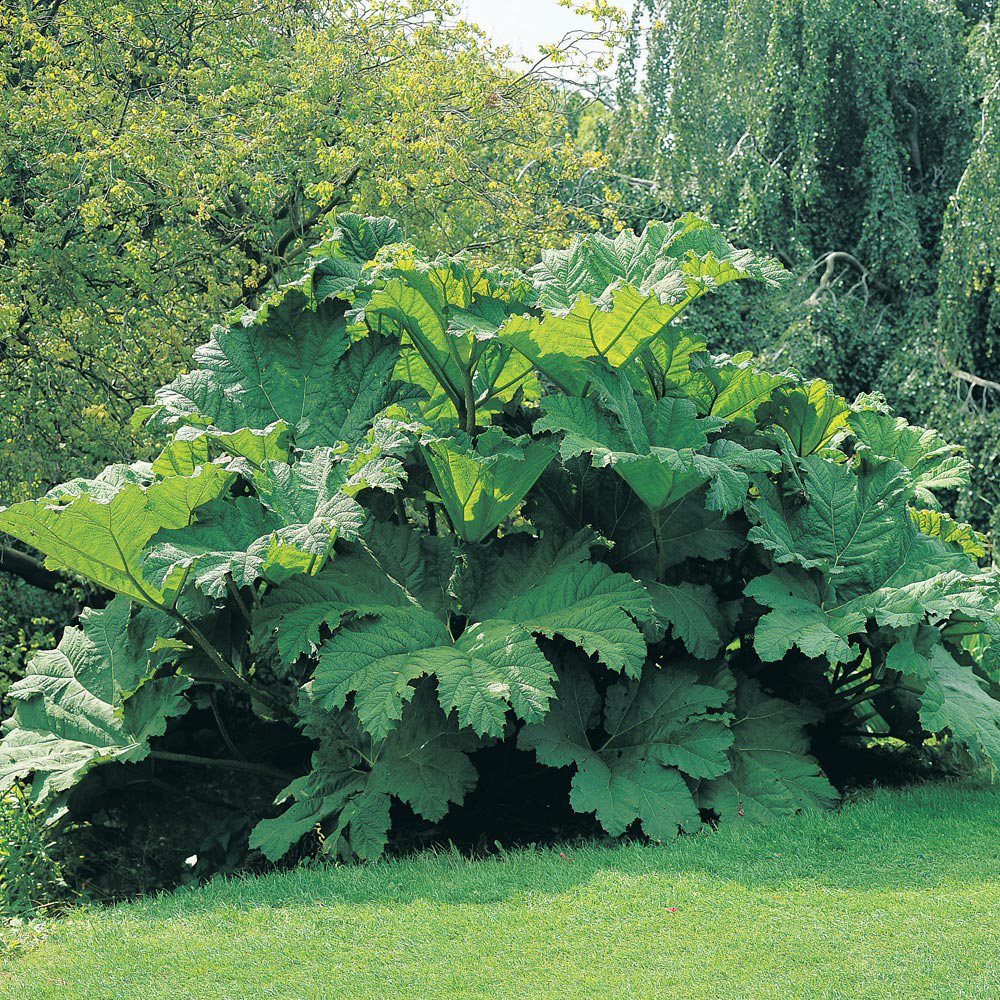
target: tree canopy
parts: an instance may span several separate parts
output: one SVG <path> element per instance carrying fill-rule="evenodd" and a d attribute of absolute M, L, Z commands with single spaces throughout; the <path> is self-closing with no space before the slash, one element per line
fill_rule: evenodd
<path fill-rule="evenodd" d="M 880 389 L 894 407 L 914 420 L 939 425 L 976 455 L 978 470 L 970 486 L 959 491 L 959 512 L 996 536 L 995 442 L 998 436 L 995 271 L 1000 252 L 996 239 L 998 39 L 993 21 L 996 4 L 947 0 L 888 0 L 864 5 L 776 0 L 716 4 L 697 0 L 643 0 L 634 7 L 628 46 L 620 67 L 616 112 L 597 116 L 593 135 L 622 167 L 621 185 L 638 218 L 698 209 L 721 221 L 732 239 L 774 252 L 797 273 L 796 283 L 780 295 L 745 288 L 741 300 L 715 304 L 700 317 L 716 345 L 755 344 L 770 358 L 830 379 L 847 396 Z"/>
<path fill-rule="evenodd" d="M 131 445 L 119 429 L 134 405 L 182 363 L 211 315 L 254 302 L 259 290 L 293 272 L 307 247 L 332 232 L 338 210 L 391 211 L 436 249 L 486 248 L 499 258 L 522 259 L 526 232 L 559 242 L 570 230 L 597 226 L 603 206 L 573 194 L 573 182 L 588 165 L 567 151 L 564 98 L 536 72 L 516 72 L 476 28 L 457 20 L 451 7 L 408 1 L 357 5 L 346 0 L 178 0 L 165 4 L 84 0 L 0 4 L 0 73 L 4 81 L 0 153 L 0 496 L 12 499 L 126 453 Z"/>
<path fill-rule="evenodd" d="M 587 103 L 551 82 L 564 62 L 581 59 L 575 38 L 533 68 L 519 69 L 449 5 L 383 0 L 361 5 L 343 0 L 177 0 L 155 5 L 133 0 L 7 0 L 0 4 L 0 379 L 0 503 L 20 499 L 133 453 L 138 442 L 127 422 L 133 407 L 185 365 L 214 318 L 247 305 L 300 267 L 307 248 L 336 232 L 338 214 L 348 208 L 395 214 L 432 249 L 487 251 L 496 259 L 522 261 L 537 236 L 556 243 L 615 218 L 601 188 L 579 183 L 602 159 L 569 144 L 569 115 Z M 0 626 L 6 635 L 0 673 L 18 672 L 28 648 L 51 637 L 52 624 L 79 609 L 73 599 L 54 599 L 45 614 L 31 588 L 66 586 L 21 546 L 0 535 Z"/>

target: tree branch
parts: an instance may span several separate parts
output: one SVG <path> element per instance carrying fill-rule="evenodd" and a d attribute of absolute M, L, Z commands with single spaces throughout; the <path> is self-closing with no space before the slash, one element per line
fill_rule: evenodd
<path fill-rule="evenodd" d="M 46 568 L 43 563 L 23 552 L 0 543 L 0 571 L 7 572 L 20 578 L 32 586 L 52 592 L 58 592 L 61 586 L 69 582 L 69 578 L 61 573 Z"/>
<path fill-rule="evenodd" d="M 982 378 L 971 373 L 957 369 L 953 369 L 949 371 L 953 377 L 966 382 L 976 387 L 1000 392 L 1000 383 L 987 379 Z"/>
<path fill-rule="evenodd" d="M 858 269 L 861 275 L 860 282 L 864 290 L 866 303 L 868 298 L 868 290 L 869 286 L 882 291 L 886 291 L 886 286 L 872 277 L 866 267 L 852 254 L 845 251 L 831 251 L 821 257 L 802 277 L 806 277 L 820 265 L 825 263 L 825 267 L 816 288 L 807 300 L 807 305 L 817 305 L 821 294 L 825 291 L 832 294 L 832 286 L 837 264 L 842 263 L 848 264 Z"/>
<path fill-rule="evenodd" d="M 149 752 L 148 758 L 177 763 L 216 767 L 226 769 L 261 774 L 286 782 L 295 777 L 293 774 L 262 764 L 241 760 L 235 760 L 203 757 L 157 750 Z"/>
<path fill-rule="evenodd" d="M 901 102 L 911 115 L 909 134 L 909 140 L 911 156 L 916 182 L 920 184 L 923 179 L 923 167 L 920 147 L 919 110 L 904 96 L 900 95 Z"/>

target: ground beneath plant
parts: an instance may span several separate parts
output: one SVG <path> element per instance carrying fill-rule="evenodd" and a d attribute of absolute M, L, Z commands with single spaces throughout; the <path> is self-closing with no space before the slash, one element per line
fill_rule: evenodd
<path fill-rule="evenodd" d="M 0 964 L 0 997 L 27 1000 L 418 1000 L 469 998 L 600 1000 L 677 998 L 681 1000 L 917 1000 L 997 1000 L 1000 988 L 1000 792 L 984 784 L 963 783 L 869 793 L 837 814 L 799 816 L 762 828 L 729 829 L 664 845 L 577 846 L 512 852 L 476 862 L 442 852 L 360 867 L 310 868 L 261 878 L 226 881 L 112 908 L 81 910 L 53 925 L 38 944 L 12 948 Z"/>

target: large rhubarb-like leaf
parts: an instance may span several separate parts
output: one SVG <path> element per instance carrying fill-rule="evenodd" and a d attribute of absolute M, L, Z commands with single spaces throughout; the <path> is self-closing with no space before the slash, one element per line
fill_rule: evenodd
<path fill-rule="evenodd" d="M 638 819 L 646 835 L 658 839 L 672 839 L 681 830 L 695 830 L 700 824 L 698 811 L 683 775 L 713 778 L 729 769 L 726 753 L 733 739 L 725 716 L 714 712 L 725 703 L 725 691 L 700 682 L 692 670 L 680 666 L 648 667 L 640 680 L 619 680 L 606 691 L 602 714 L 600 697 L 585 667 L 574 665 L 559 672 L 558 699 L 543 722 L 524 727 L 517 742 L 521 749 L 534 751 L 539 761 L 557 767 L 575 765 L 570 802 L 581 813 L 594 812 L 606 832 L 617 836 Z"/>
<path fill-rule="evenodd" d="M 837 464 L 814 455 L 801 460 L 779 485 L 759 477 L 757 484 L 759 497 L 746 506 L 752 520 L 758 521 L 747 537 L 769 549 L 776 563 L 796 564 L 812 574 L 789 568 L 749 582 L 745 592 L 774 611 L 762 617 L 756 626 L 755 647 L 764 660 L 780 659 L 794 644 L 809 656 L 824 655 L 835 661 L 850 658 L 849 636 L 864 631 L 869 618 L 884 627 L 901 628 L 927 620 L 937 623 L 956 613 L 983 623 L 996 614 L 991 582 L 962 549 L 920 532 L 909 511 L 911 488 L 906 470 L 895 460 L 873 466 L 865 458 L 854 468 L 849 463 Z"/>
<path fill-rule="evenodd" d="M 661 304 L 655 297 L 643 294 L 626 284 L 610 292 L 606 300 L 584 295 L 564 313 L 547 313 L 541 319 L 527 316 L 513 316 L 501 330 L 501 340 L 518 351 L 560 389 L 574 396 L 583 395 L 589 379 L 593 360 L 602 360 L 614 368 L 624 366 L 655 338 L 662 336 L 672 340 L 692 341 L 689 337 L 671 328 L 670 323 L 679 310 L 674 306 Z"/>
<path fill-rule="evenodd" d="M 766 695 L 755 680 L 740 678 L 730 705 L 734 743 L 730 751 L 731 771 L 702 785 L 699 795 L 700 806 L 714 810 L 725 820 L 759 823 L 806 809 L 829 808 L 838 801 L 837 793 L 824 776 L 815 759 L 808 755 L 809 742 L 803 727 L 816 719 L 813 714 L 788 702 Z"/>
<path fill-rule="evenodd" d="M 699 417 L 695 403 L 667 396 L 654 401 L 636 395 L 624 375 L 595 367 L 591 368 L 592 395 L 582 398 L 560 395 L 546 397 L 542 402 L 543 416 L 535 424 L 535 431 L 563 431 L 561 453 L 565 459 L 589 452 L 596 467 L 612 467 L 654 513 L 674 504 L 705 483 L 710 482 L 707 507 L 729 513 L 741 508 L 750 484 L 749 471 L 779 470 L 780 456 L 763 448 L 750 450 L 733 440 L 718 441 L 709 446 L 707 434 L 723 429 L 726 421 L 717 417 Z"/>
<path fill-rule="evenodd" d="M 828 383 L 818 379 L 801 386 L 792 386 L 775 390 L 767 406 L 757 411 L 757 417 L 761 422 L 781 429 L 793 452 L 800 456 L 810 455 L 826 445 L 845 427 L 851 410 L 846 401 L 834 393 Z"/>
<path fill-rule="evenodd" d="M 888 566 L 895 560 L 900 541 L 916 533 L 905 508 L 910 494 L 905 472 L 898 463 L 869 464 L 863 462 L 856 470 L 847 464 L 836 464 L 813 454 L 798 461 L 799 477 L 787 483 L 784 493 L 762 476 L 754 480 L 761 498 L 748 504 L 748 511 L 755 524 L 748 537 L 772 552 L 776 563 L 797 563 L 805 568 L 817 568 L 835 578 L 839 586 L 870 585 L 885 578 Z"/>
<path fill-rule="evenodd" d="M 336 856 L 373 860 L 384 852 L 389 824 L 390 796 L 395 796 L 427 820 L 439 821 L 452 803 L 460 804 L 477 779 L 468 755 L 480 742 L 469 730 L 459 730 L 451 718 L 446 718 L 437 706 L 432 690 L 424 683 L 406 709 L 401 724 L 384 741 L 373 743 L 358 727 L 350 712 L 329 713 L 304 705 L 304 732 L 319 742 L 310 773 L 292 782 L 276 799 L 279 805 L 292 800 L 290 807 L 278 817 L 261 821 L 251 834 L 251 846 L 259 848 L 271 861 L 279 858 L 317 825 L 326 826 L 326 850 Z"/>
<path fill-rule="evenodd" d="M 213 427 L 183 426 L 177 430 L 172 441 L 167 445 L 152 465 L 152 473 L 157 479 L 175 475 L 192 475 L 196 468 L 225 455 L 244 459 L 252 465 L 259 467 L 266 461 L 287 461 L 289 457 L 289 426 L 283 421 L 277 421 L 263 429 L 244 428 L 231 432 L 221 431 Z"/>
<path fill-rule="evenodd" d="M 262 572 L 280 578 L 298 572 L 317 572 L 331 552 L 337 537 L 349 540 L 356 537 L 364 523 L 365 512 L 349 490 L 350 466 L 333 448 L 316 448 L 294 466 L 270 461 L 250 478 L 262 503 L 281 520 L 281 526 L 269 539 Z"/>
<path fill-rule="evenodd" d="M 293 289 L 239 326 L 215 329 L 209 342 L 195 352 L 196 370 L 181 376 L 157 392 L 154 406 L 139 411 L 138 418 L 148 417 L 155 426 L 171 427 L 179 423 L 208 421 L 221 431 L 234 432 L 244 428 L 263 429 L 280 420 L 292 428 L 296 443 L 304 448 L 357 440 L 386 406 L 414 396 L 414 389 L 391 378 L 399 356 L 398 341 L 373 335 L 352 345 L 343 303 L 330 300 L 315 304 L 301 291 Z"/>
<path fill-rule="evenodd" d="M 725 644 L 727 628 L 714 590 L 710 586 L 683 582 L 667 585 L 656 582 L 650 582 L 645 585 L 650 594 L 654 616 L 663 629 L 670 627 L 692 655 L 704 659 L 709 659 L 717 655 Z"/>
<path fill-rule="evenodd" d="M 625 229 L 613 240 L 600 234 L 577 238 L 569 249 L 543 250 L 541 262 L 531 272 L 539 291 L 539 305 L 550 310 L 569 309 L 581 294 L 599 298 L 615 284 L 628 284 L 680 309 L 706 290 L 736 279 L 752 279 L 776 286 L 787 277 L 787 272 L 774 261 L 755 257 L 751 251 L 736 249 L 726 241 L 720 232 L 704 220 L 689 214 L 672 223 L 651 222 L 639 236 Z"/>
<path fill-rule="evenodd" d="M 937 492 L 960 489 L 968 486 L 971 466 L 959 446 L 948 444 L 934 431 L 912 426 L 902 419 L 872 409 L 850 414 L 848 423 L 859 451 L 868 452 L 882 459 L 894 459 L 902 464 L 909 473 L 915 494 L 922 505 L 935 508 L 939 505 Z"/>
<path fill-rule="evenodd" d="M 381 248 L 403 242 L 403 233 L 396 221 L 387 217 L 363 217 L 353 213 L 340 213 L 337 217 L 337 224 L 329 240 L 316 247 L 314 253 L 316 261 L 312 271 L 313 288 L 317 300 L 333 297 L 351 300 L 359 286 L 366 266 L 373 262 Z"/>
<path fill-rule="evenodd" d="M 508 438 L 496 427 L 479 436 L 475 444 L 455 438 L 435 440 L 424 446 L 424 454 L 438 492 L 457 534 L 467 542 L 480 542 L 512 513 L 555 455 L 555 447 L 545 442 Z"/>
<path fill-rule="evenodd" d="M 273 582 L 301 573 L 319 572 L 337 539 L 355 539 L 365 520 L 364 510 L 355 498 L 363 488 L 398 489 L 404 471 L 396 455 L 410 448 L 405 434 L 396 433 L 394 421 L 379 419 L 353 452 L 317 447 L 293 462 L 268 459 L 264 450 L 254 450 L 253 442 L 260 440 L 251 430 L 221 437 L 246 437 L 239 444 L 254 456 L 235 464 L 258 496 L 221 498 L 200 508 L 191 524 L 176 530 L 162 529 L 149 540 L 142 562 L 144 577 L 160 588 L 180 571 L 195 571 L 188 579 L 210 596 L 221 597 L 229 585 L 249 586 L 262 576 Z"/>
<path fill-rule="evenodd" d="M 833 597 L 832 589 L 822 577 L 791 569 L 780 569 L 767 575 L 755 578 L 745 587 L 745 593 L 762 605 L 773 610 L 758 619 L 754 637 L 754 649 L 765 663 L 779 660 L 796 645 L 808 657 L 825 657 L 833 663 L 849 660 L 852 655 L 849 643 L 851 635 L 865 631 L 868 616 L 861 610 L 841 607 Z"/>
<path fill-rule="evenodd" d="M 972 754 L 986 759 L 994 769 L 1000 768 L 1000 706 L 968 665 L 958 662 L 953 654 L 940 640 L 940 631 L 926 626 L 910 627 L 888 653 L 887 666 L 913 678 L 924 688 L 920 696 L 919 719 L 925 729 L 934 734 L 946 732 Z"/>
<path fill-rule="evenodd" d="M 162 530 L 150 539 L 142 563 L 143 577 L 160 588 L 179 570 L 193 571 L 189 577 L 196 587 L 212 597 L 222 597 L 227 591 L 227 577 L 238 587 L 249 586 L 262 576 L 270 538 L 284 523 L 277 514 L 261 506 L 256 499 L 239 497 L 229 500 L 216 500 L 200 508 L 193 524 L 174 530 Z"/>
<path fill-rule="evenodd" d="M 89 610 L 82 617 L 82 628 L 67 628 L 57 649 L 36 653 L 25 677 L 11 687 L 9 695 L 14 704 L 14 716 L 4 724 L 4 737 L 0 747 L 0 789 L 18 779 L 34 776 L 34 796 L 51 810 L 58 808 L 59 796 L 73 786 L 93 766 L 111 761 L 136 762 L 148 756 L 150 739 L 163 734 L 168 719 L 186 712 L 190 703 L 182 696 L 191 681 L 178 675 L 148 680 L 155 666 L 149 650 L 157 633 L 169 636 L 175 629 L 166 617 L 150 611 L 139 612 L 142 617 L 133 624 L 129 600 L 121 596 L 101 611 Z"/>
<path fill-rule="evenodd" d="M 476 597 L 467 596 L 472 621 L 509 621 L 540 635 L 563 637 L 614 670 L 638 677 L 647 652 L 637 624 L 650 618 L 650 600 L 640 583 L 626 574 L 613 572 L 606 564 L 590 562 L 589 550 L 594 540 L 591 532 L 585 531 L 563 542 L 557 537 L 533 544 L 515 538 L 502 554 L 489 555 L 479 568 L 480 591 Z"/>
<path fill-rule="evenodd" d="M 477 579 L 490 581 L 489 590 L 477 596 L 466 588 L 468 624 L 454 640 L 439 609 L 432 612 L 407 591 L 410 603 L 388 602 L 381 608 L 369 603 L 362 608 L 365 617 L 343 624 L 320 647 L 310 695 L 326 709 L 342 707 L 351 695 L 365 729 L 380 739 L 396 725 L 419 677 L 435 674 L 443 709 L 456 709 L 461 723 L 487 735 L 501 735 L 509 707 L 521 718 L 532 722 L 543 717 L 553 693 L 554 670 L 531 635 L 561 636 L 613 668 L 638 676 L 647 648 L 635 620 L 650 616 L 649 598 L 639 583 L 588 559 L 589 545 L 573 539 L 563 546 L 514 544 L 476 569 Z M 328 626 L 343 617 L 343 609 L 335 606 L 324 620 Z"/>
<path fill-rule="evenodd" d="M 184 528 L 191 523 L 197 509 L 222 495 L 236 476 L 215 464 L 199 467 L 192 476 L 173 476 L 144 485 L 125 476 L 124 485 L 109 486 L 109 478 L 93 482 L 93 491 L 84 491 L 78 482 L 63 500 L 55 490 L 48 498 L 19 503 L 0 511 L 0 529 L 44 552 L 49 567 L 71 569 L 102 586 L 154 608 L 172 601 L 183 575 L 180 569 L 157 585 L 143 579 L 140 568 L 145 545 L 160 530 Z"/>
<path fill-rule="evenodd" d="M 427 391 L 428 401 L 418 407 L 426 420 L 452 419 L 471 405 L 482 413 L 512 398 L 519 388 L 538 393 L 530 364 L 509 345 L 497 339 L 498 330 L 511 316 L 525 311 L 525 297 L 533 294 L 529 283 L 520 274 L 472 266 L 461 260 L 438 260 L 428 264 L 407 258 L 383 269 L 381 287 L 373 290 L 364 307 L 365 322 L 373 328 L 396 330 L 405 348 L 395 375 Z"/>
<path fill-rule="evenodd" d="M 947 514 L 937 510 L 910 508 L 910 515 L 919 531 L 924 534 L 958 546 L 964 553 L 975 559 L 982 559 L 987 553 L 987 537 L 969 525 L 957 521 Z"/>

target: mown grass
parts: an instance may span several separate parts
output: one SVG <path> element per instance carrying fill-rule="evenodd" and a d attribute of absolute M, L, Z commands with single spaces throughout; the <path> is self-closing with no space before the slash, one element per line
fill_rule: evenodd
<path fill-rule="evenodd" d="M 997 1000 L 1000 996 L 1000 793 L 987 785 L 926 785 L 903 792 L 880 791 L 833 814 L 801 816 L 769 827 L 724 830 L 662 846 L 632 844 L 515 852 L 481 862 L 441 853 L 359 867 L 311 868 L 262 878 L 224 881 L 122 906 L 81 910 L 59 922 L 40 944 L 7 957 L 0 966 L 0 996 L 28 1000 L 358 1000 L 460 998 L 750 1000 Z"/>

